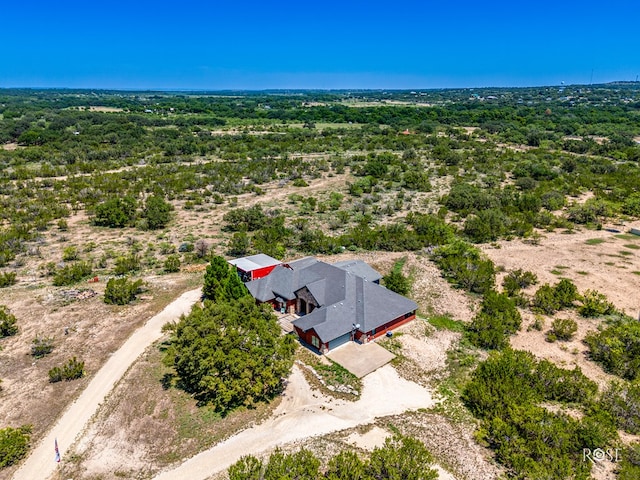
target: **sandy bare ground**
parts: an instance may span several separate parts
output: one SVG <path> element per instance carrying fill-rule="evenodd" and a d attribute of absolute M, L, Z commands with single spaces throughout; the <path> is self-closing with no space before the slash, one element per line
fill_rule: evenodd
<path fill-rule="evenodd" d="M 569 278 L 575 283 L 580 293 L 590 288 L 602 292 L 620 310 L 637 318 L 640 305 L 637 293 L 640 289 L 640 238 L 620 238 L 617 233 L 604 230 L 599 231 L 585 230 L 570 234 L 557 232 L 547 233 L 538 246 L 525 243 L 519 240 L 498 242 L 499 248 L 494 248 L 488 245 L 482 247 L 486 254 L 499 266 L 504 266 L 508 272 L 519 268 L 537 273 L 539 284 L 528 289 L 527 294 L 532 295 L 539 286 L 545 283 L 554 284 L 562 278 Z M 588 348 L 582 341 L 587 333 L 595 330 L 602 323 L 602 319 L 584 319 L 574 311 L 567 310 L 556 313 L 553 317 L 543 316 L 544 326 L 543 331 L 530 330 L 526 327 L 534 322 L 534 315 L 530 312 L 523 312 L 523 328 L 511 338 L 511 344 L 514 348 L 529 351 L 539 358 L 547 359 L 564 368 L 580 367 L 585 375 L 598 384 L 601 389 L 606 387 L 615 377 L 607 373 L 597 364 L 589 359 Z M 571 318 L 577 322 L 578 330 L 572 341 L 548 343 L 545 338 L 546 333 L 551 327 L 554 318 Z M 609 227 L 624 231 L 628 228 L 613 225 Z"/>
<path fill-rule="evenodd" d="M 537 273 L 540 285 L 546 283 L 554 284 L 562 277 L 570 278 L 582 293 L 587 289 L 594 289 L 605 294 L 616 307 L 637 318 L 640 302 L 637 293 L 640 289 L 640 271 L 640 237 L 629 239 L 616 237 L 617 234 L 604 230 L 585 230 L 570 234 L 558 232 L 545 233 L 539 245 L 531 245 L 519 240 L 498 242 L 499 249 L 488 245 L 481 246 L 485 253 L 499 266 L 504 266 L 508 271 L 520 268 Z M 628 228 L 614 225 L 610 226 L 624 232 Z M 587 244 L 594 239 L 601 243 Z"/>
<path fill-rule="evenodd" d="M 18 147 L 17 143 L 6 143 L 8 144 L 3 144 L 2 147 L 5 150 L 9 151 L 13 151 L 17 149 Z"/>
<path fill-rule="evenodd" d="M 16 480 L 33 479 L 47 479 L 54 473 L 56 466 L 53 449 L 54 439 L 58 439 L 60 454 L 64 456 L 66 449 L 84 429 L 87 423 L 97 410 L 106 397 L 126 371 L 148 346 L 160 338 L 162 325 L 188 312 L 201 295 L 200 288 L 183 294 L 134 333 L 120 349 L 113 354 L 109 360 L 93 378 L 91 382 L 76 401 L 71 405 L 15 473 L 12 478 Z"/>
<path fill-rule="evenodd" d="M 101 112 L 113 113 L 117 112 L 121 112 L 125 111 L 121 108 L 116 107 L 98 106 L 90 106 L 89 109 L 90 111 Z"/>
<path fill-rule="evenodd" d="M 401 378 L 392 366 L 386 365 L 364 378 L 361 398 L 356 403 L 333 399 L 312 391 L 299 368 L 295 365 L 285 392 L 285 398 L 270 420 L 242 432 L 208 450 L 197 455 L 173 470 L 165 471 L 154 478 L 158 480 L 176 479 L 203 480 L 235 463 L 242 455 L 259 454 L 280 445 L 313 436 L 317 436 L 373 422 L 376 418 L 401 413 L 408 410 L 431 407 L 435 403 L 429 392 L 424 388 Z"/>

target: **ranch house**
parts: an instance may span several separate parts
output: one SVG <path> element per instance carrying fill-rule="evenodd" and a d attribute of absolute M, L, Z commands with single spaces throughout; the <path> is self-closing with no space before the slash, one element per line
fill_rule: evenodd
<path fill-rule="evenodd" d="M 311 256 L 277 266 L 267 276 L 245 283 L 250 293 L 259 303 L 268 303 L 283 313 L 288 312 L 300 315 L 292 324 L 300 339 L 323 354 L 342 344 L 352 340 L 363 343 L 385 334 L 393 329 L 414 319 L 417 307 L 417 303 L 379 285 L 381 275 L 363 261 L 348 261 L 329 264 Z"/>

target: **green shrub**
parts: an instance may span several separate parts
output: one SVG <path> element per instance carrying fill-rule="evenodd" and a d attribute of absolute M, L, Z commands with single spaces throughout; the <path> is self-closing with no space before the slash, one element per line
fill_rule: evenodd
<path fill-rule="evenodd" d="M 497 240 L 499 238 L 509 231 L 508 219 L 504 213 L 498 209 L 490 209 L 481 211 L 476 214 L 468 216 L 464 225 L 464 233 L 469 239 L 475 243 L 483 243 Z"/>
<path fill-rule="evenodd" d="M 66 232 L 68 229 L 68 224 L 66 220 L 67 219 L 59 219 L 57 223 L 57 225 L 60 231 Z"/>
<path fill-rule="evenodd" d="M 140 268 L 140 260 L 139 256 L 134 253 L 124 256 L 118 257 L 116 260 L 116 264 L 114 268 L 114 274 L 119 276 L 129 274 L 127 273 L 138 271 Z"/>
<path fill-rule="evenodd" d="M 124 277 L 122 278 L 111 278 L 107 283 L 104 296 L 104 302 L 108 304 L 125 305 L 136 299 L 136 297 L 140 290 L 143 283 L 142 280 L 131 281 Z"/>
<path fill-rule="evenodd" d="M 532 330 L 541 331 L 544 327 L 544 318 L 540 315 L 536 314 L 535 317 L 534 322 L 527 328 L 527 332 Z"/>
<path fill-rule="evenodd" d="M 584 341 L 589 347 L 591 358 L 597 362 L 601 363 L 606 371 L 630 380 L 636 379 L 640 373 L 640 322 L 630 317 L 619 317 L 611 320 L 604 330 L 587 334 Z"/>
<path fill-rule="evenodd" d="M 482 313 L 475 316 L 468 328 L 468 333 L 469 339 L 472 344 L 481 348 L 497 350 L 504 348 L 508 345 L 508 337 L 503 324 L 500 319 Z"/>
<path fill-rule="evenodd" d="M 344 450 L 329 459 L 326 471 L 323 475 L 319 470 L 320 462 L 310 450 L 302 449 L 295 453 L 285 453 L 277 448 L 264 462 L 253 456 L 244 456 L 229 468 L 227 473 L 230 480 L 317 480 L 325 478 L 329 480 L 365 480 L 382 479 L 433 480 L 438 478 L 438 472 L 432 468 L 433 458 L 423 443 L 414 438 L 398 435 L 392 438 L 387 438 L 383 446 L 375 448 L 367 460 L 361 460 L 356 453 Z"/>
<path fill-rule="evenodd" d="M 618 473 L 617 480 L 637 480 L 640 476 L 640 443 L 633 443 L 620 454 L 621 458 L 620 467 Z"/>
<path fill-rule="evenodd" d="M 579 367 L 572 369 L 566 369 L 558 367 L 553 363 L 547 360 L 539 360 L 535 370 L 536 377 L 535 386 L 544 400 L 590 405 L 590 401 L 594 398 L 598 390 L 597 385 L 591 380 L 587 378 Z"/>
<path fill-rule="evenodd" d="M 558 318 L 553 321 L 551 333 L 552 332 L 554 337 L 560 340 L 569 341 L 577 331 L 577 321 L 570 319 L 564 319 Z"/>
<path fill-rule="evenodd" d="M 383 277 L 383 283 L 385 287 L 392 291 L 401 295 L 407 295 L 411 288 L 409 278 L 400 272 L 393 270 Z"/>
<path fill-rule="evenodd" d="M 596 223 L 599 219 L 611 216 L 612 211 L 609 205 L 602 200 L 593 198 L 582 204 L 578 204 L 571 206 L 568 210 L 568 220 L 577 224 Z"/>
<path fill-rule="evenodd" d="M 465 242 L 456 239 L 453 243 L 437 248 L 433 254 L 433 258 L 435 262 L 440 268 L 444 276 L 462 288 L 474 293 L 478 293 L 482 294 L 492 289 L 495 283 L 495 267 L 492 261 L 484 258 L 477 248 Z"/>
<path fill-rule="evenodd" d="M 11 286 L 17 283 L 17 274 L 14 272 L 4 272 L 0 273 L 0 288 L 3 288 Z"/>
<path fill-rule="evenodd" d="M 568 370 L 559 368 L 549 361 L 536 361 L 531 353 L 508 349 L 494 353 L 473 372 L 472 378 L 463 391 L 462 399 L 476 417 L 482 421 L 476 437 L 488 444 L 495 452 L 497 461 L 507 467 L 515 478 L 541 478 L 559 480 L 570 478 L 588 479 L 591 464 L 582 460 L 582 449 L 607 444 L 616 436 L 615 427 L 608 415 L 596 410 L 588 410 L 581 420 L 576 420 L 565 414 L 552 412 L 537 405 L 544 401 L 562 402 L 573 406 L 577 403 L 590 407 L 597 392 L 596 384 L 584 376 L 580 369 Z"/>
<path fill-rule="evenodd" d="M 50 383 L 54 383 L 62 381 L 63 377 L 62 376 L 62 370 L 61 368 L 56 366 L 49 370 L 48 374 L 49 376 L 49 381 Z"/>
<path fill-rule="evenodd" d="M 92 271 L 92 265 L 88 262 L 76 262 L 56 270 L 54 274 L 53 285 L 57 286 L 72 285 L 81 281 L 91 275 Z"/>
<path fill-rule="evenodd" d="M 310 185 L 302 178 L 297 178 L 293 180 L 292 185 L 292 186 L 297 187 L 307 187 Z"/>
<path fill-rule="evenodd" d="M 18 328 L 16 318 L 5 305 L 0 305 L 0 338 L 12 336 L 18 333 Z"/>
<path fill-rule="evenodd" d="M 532 300 L 532 308 L 537 311 L 548 314 L 554 314 L 560 307 L 559 303 L 556 299 L 554 289 L 548 284 L 544 284 L 536 291 Z"/>
<path fill-rule="evenodd" d="M 137 201 L 132 196 L 125 196 L 123 197 L 117 197 L 109 199 L 104 202 L 97 205 L 94 210 L 94 225 L 103 226 L 114 228 L 121 228 L 132 224 L 135 219 L 135 215 L 137 206 Z"/>
<path fill-rule="evenodd" d="M 500 349 L 505 347 L 508 343 L 508 336 L 518 331 L 521 325 L 522 318 L 515 305 L 514 301 L 504 294 L 500 294 L 491 289 L 485 295 L 482 302 L 480 311 L 469 326 L 468 331 L 469 340 L 475 345 L 482 348 L 491 349 Z"/>
<path fill-rule="evenodd" d="M 640 434 L 640 382 L 636 380 L 633 382 L 613 382 L 602 396 L 601 403 L 604 410 L 611 414 L 619 428 L 631 434 L 636 435 Z"/>
<path fill-rule="evenodd" d="M 563 308 L 571 307 L 574 301 L 579 297 L 576 286 L 569 279 L 563 279 L 553 287 L 548 284 L 542 285 L 536 292 L 531 302 L 532 310 L 550 315 Z"/>
<path fill-rule="evenodd" d="M 536 274 L 529 271 L 525 271 L 521 269 L 517 269 L 508 273 L 504 278 L 503 283 L 504 292 L 511 297 L 518 293 L 522 289 L 529 287 L 529 286 L 537 284 L 538 280 Z"/>
<path fill-rule="evenodd" d="M 419 237 L 423 245 L 431 246 L 444 245 L 452 242 L 455 237 L 455 228 L 442 219 L 433 215 L 429 215 L 413 212 L 407 214 L 406 220 L 413 228 L 415 232 Z"/>
<path fill-rule="evenodd" d="M 249 237 L 246 232 L 241 231 L 239 232 L 234 232 L 234 233 L 228 244 L 227 253 L 228 254 L 234 257 L 241 257 L 246 255 L 249 253 L 251 246 L 251 242 Z"/>
<path fill-rule="evenodd" d="M 79 254 L 78 250 L 76 246 L 69 246 L 64 249 L 63 252 L 62 258 L 65 262 L 78 260 L 79 256 Z"/>
<path fill-rule="evenodd" d="M 25 456 L 29 448 L 30 436 L 32 428 L 30 425 L 24 425 L 18 428 L 14 428 L 8 427 L 0 430 L 0 468 L 11 466 Z"/>
<path fill-rule="evenodd" d="M 223 216 L 223 221 L 227 223 L 223 229 L 230 231 L 255 231 L 267 226 L 268 218 L 259 204 L 248 208 L 239 208 L 231 210 Z"/>
<path fill-rule="evenodd" d="M 180 269 L 180 259 L 178 255 L 170 255 L 165 261 L 163 267 L 164 265 L 164 268 L 165 272 L 169 273 L 178 272 Z"/>
<path fill-rule="evenodd" d="M 142 215 L 143 219 L 146 220 L 146 228 L 153 230 L 164 228 L 168 224 L 171 219 L 171 213 L 174 207 L 161 196 L 153 195 L 146 200 Z"/>
<path fill-rule="evenodd" d="M 500 417 L 515 400 L 523 404 L 536 402 L 540 400 L 540 394 L 539 389 L 531 387 L 536 385 L 535 369 L 537 364 L 533 355 L 527 352 L 507 348 L 499 352 L 491 354 L 487 360 L 479 364 L 478 368 L 473 372 L 471 381 L 467 384 L 463 392 L 462 399 L 474 415 L 480 418 Z"/>
<path fill-rule="evenodd" d="M 176 247 L 172 244 L 168 242 L 161 242 L 159 246 L 161 255 L 165 255 L 174 254 L 176 251 Z"/>
<path fill-rule="evenodd" d="M 579 298 L 577 287 L 573 283 L 571 280 L 565 279 L 561 279 L 554 287 L 554 294 L 561 308 L 568 308 L 572 307 L 575 300 Z"/>
<path fill-rule="evenodd" d="M 76 357 L 73 357 L 66 362 L 62 367 L 53 367 L 48 373 L 50 383 L 55 383 L 63 380 L 67 381 L 82 378 L 85 374 L 83 361 L 78 361 Z"/>
<path fill-rule="evenodd" d="M 31 351 L 31 355 L 36 358 L 40 358 L 52 352 L 54 345 L 54 339 L 51 337 L 41 337 L 37 335 L 32 342 Z"/>
<path fill-rule="evenodd" d="M 439 478 L 437 471 L 431 468 L 433 463 L 433 457 L 422 442 L 414 438 L 403 436 L 397 436 L 386 439 L 382 447 L 376 447 L 371 454 L 365 470 L 372 479 L 399 479 L 432 480 Z"/>
<path fill-rule="evenodd" d="M 615 313 L 615 308 L 613 304 L 607 300 L 605 295 L 594 290 L 586 290 L 582 296 L 582 305 L 577 309 L 581 316 L 586 317 L 598 317 Z"/>

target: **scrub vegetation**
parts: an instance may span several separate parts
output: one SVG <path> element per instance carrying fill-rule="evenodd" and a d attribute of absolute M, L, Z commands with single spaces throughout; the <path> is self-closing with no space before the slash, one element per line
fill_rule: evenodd
<path fill-rule="evenodd" d="M 640 323 L 620 310 L 610 292 L 582 283 L 595 274 L 557 265 L 550 274 L 531 267 L 507 269 L 493 262 L 487 248 L 497 249 L 511 241 L 538 246 L 546 234 L 588 232 L 581 244 L 589 253 L 616 244 L 610 267 L 632 270 L 640 243 L 621 226 L 640 218 L 640 95 L 635 84 L 406 92 L 192 92 L 186 93 L 0 89 L 0 351 L 3 400 L 13 398 L 21 377 L 37 382 L 23 358 L 25 350 L 50 373 L 37 388 L 70 389 L 82 382 L 71 382 L 97 367 L 91 357 L 108 358 L 107 347 L 73 344 L 65 324 L 64 336 L 41 329 L 38 322 L 77 299 L 90 281 L 117 330 L 119 316 L 140 307 L 161 290 L 153 284 L 196 274 L 203 287 L 204 302 L 166 329 L 170 337 L 164 344 L 165 387 L 181 389 L 218 417 L 269 402 L 281 392 L 294 360 L 293 336 L 282 336 L 273 313 L 257 306 L 224 258 L 264 253 L 280 259 L 304 256 L 397 252 L 382 281 L 388 288 L 418 299 L 422 287 L 414 282 L 415 266 L 405 268 L 406 257 L 436 268 L 456 294 L 464 295 L 475 308 L 467 319 L 423 307 L 435 332 L 453 342 L 452 351 L 473 361 L 460 362 L 455 381 L 447 380 L 447 395 L 477 427 L 475 438 L 513 478 L 590 479 L 593 464 L 581 460 L 582 448 L 624 448 L 618 478 L 636 478 L 639 446 L 622 438 L 639 433 Z M 231 478 L 276 478 L 292 464 L 301 469 L 296 478 L 432 478 L 432 456 L 417 439 L 398 436 L 366 455 L 346 450 L 327 460 L 306 449 L 291 454 L 278 451 L 263 459 L 246 457 L 229 471 Z M 546 338 L 545 349 L 585 347 L 585 361 L 602 370 L 603 382 L 595 382 L 578 367 L 570 368 L 511 346 L 529 322 L 527 330 Z M 0 468 L 12 469 L 54 419 L 47 419 L 32 430 L 28 412 L 21 413 L 24 425 L 0 425 Z M 323 373 L 339 383 L 347 374 L 334 367 Z M 398 356 L 411 358 L 404 338 L 397 338 Z M 615 224 L 620 230 L 602 237 Z M 63 295 L 66 304 L 52 302 Z"/>

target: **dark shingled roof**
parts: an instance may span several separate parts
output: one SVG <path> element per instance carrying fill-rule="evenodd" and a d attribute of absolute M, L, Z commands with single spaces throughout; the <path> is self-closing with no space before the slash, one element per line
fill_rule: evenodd
<path fill-rule="evenodd" d="M 339 262 L 339 266 L 331 265 L 311 257 L 307 257 L 296 261 L 277 266 L 270 275 L 246 284 L 250 292 L 257 300 L 264 302 L 273 300 L 277 297 L 288 300 L 296 299 L 295 293 L 305 286 L 320 306 L 292 323 L 303 331 L 313 328 L 321 339 L 325 343 L 352 331 L 354 324 L 360 324 L 359 331 L 369 332 L 407 313 L 413 312 L 418 308 L 416 303 L 375 283 L 371 279 L 379 279 L 380 275 L 363 261 Z M 357 274 L 364 273 L 366 278 Z"/>
<path fill-rule="evenodd" d="M 382 277 L 379 272 L 378 272 L 365 262 L 361 260 L 348 260 L 334 263 L 333 265 L 344 270 L 345 270 L 370 282 L 374 282 L 379 281 Z"/>

